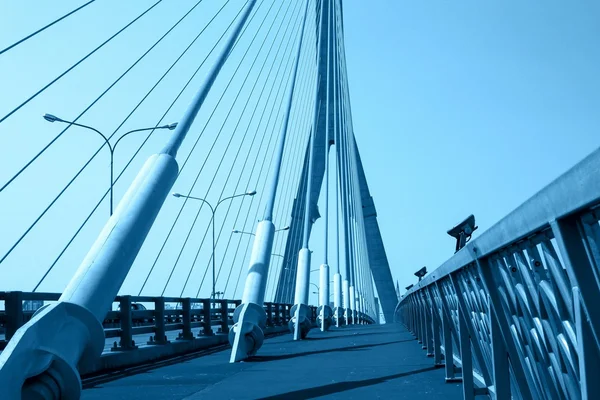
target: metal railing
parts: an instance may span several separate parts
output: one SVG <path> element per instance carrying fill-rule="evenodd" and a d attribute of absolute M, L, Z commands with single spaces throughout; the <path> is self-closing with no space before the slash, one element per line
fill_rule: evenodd
<path fill-rule="evenodd" d="M 472 399 L 475 395 L 486 394 L 498 399 L 600 399 L 600 270 L 600 150 L 597 150 L 465 247 L 407 292 L 396 307 L 396 317 L 416 336 L 436 365 L 445 366 L 446 381 L 462 380 L 464 399 Z"/>
<path fill-rule="evenodd" d="M 176 337 L 184 340 L 194 338 L 193 329 L 200 328 L 197 336 L 210 336 L 214 334 L 213 327 L 218 326 L 218 333 L 226 333 L 233 324 L 233 313 L 241 300 L 182 298 L 135 296 L 119 296 L 115 298 L 119 310 L 112 310 L 108 312 L 103 322 L 105 337 L 120 339 L 113 345 L 113 351 L 131 350 L 137 348 L 134 336 L 144 334 L 151 334 L 149 344 L 168 344 L 167 332 L 179 331 Z M 23 301 L 39 301 L 50 302 L 59 300 L 60 293 L 33 293 L 13 291 L 14 292 L 0 292 L 0 302 L 4 302 L 5 311 L 0 311 L 0 334 L 4 334 L 4 340 L 0 340 L 0 349 L 4 348 L 10 339 L 20 327 L 31 319 L 35 311 L 24 310 Z M 291 304 L 265 303 L 264 307 L 267 314 L 266 327 L 273 327 L 287 324 L 290 318 Z M 312 322 L 316 321 L 316 308 L 312 306 Z M 152 304 L 150 308 L 135 306 L 140 304 Z M 175 307 L 167 308 L 165 304 L 175 304 Z"/>

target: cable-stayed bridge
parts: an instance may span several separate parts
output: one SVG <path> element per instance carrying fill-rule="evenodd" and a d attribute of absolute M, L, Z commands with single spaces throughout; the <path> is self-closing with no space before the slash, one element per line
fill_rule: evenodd
<path fill-rule="evenodd" d="M 0 385 L 2 398 L 60 399 L 142 397 L 308 398 L 370 388 L 389 398 L 404 384 L 413 384 L 405 396 L 523 398 L 596 398 L 600 390 L 592 375 L 600 361 L 596 301 L 600 299 L 598 280 L 598 177 L 600 154 L 592 154 L 478 238 L 468 243 L 475 222 L 457 226 L 458 253 L 400 297 L 393 281 L 368 183 L 369 167 L 363 164 L 353 126 L 344 41 L 343 5 L 339 0 L 248 0 L 171 2 L 163 0 L 118 5 L 101 27 L 76 25 L 106 11 L 103 0 L 67 6 L 54 20 L 40 18 L 29 32 L 1 46 L 0 62 L 44 67 L 15 73 L 17 91 L 1 100 L 0 135 L 7 156 L 0 174 L 0 205 L 3 215 L 0 267 L 4 271 Z M 335 352 L 358 379 L 336 374 L 337 385 L 326 384 L 315 365 L 340 369 L 326 354 Z M 153 369 L 157 375 L 145 382 L 112 386 L 106 382 Z M 279 373 L 293 367 L 307 378 L 300 387 Z M 205 371 L 210 380 L 197 388 L 195 371 Z M 158 388 L 170 386 L 160 375 L 181 385 L 180 393 Z M 264 386 L 248 389 L 261 373 L 262 366 Z M 192 360 L 194 365 L 182 372 L 177 365 Z"/>

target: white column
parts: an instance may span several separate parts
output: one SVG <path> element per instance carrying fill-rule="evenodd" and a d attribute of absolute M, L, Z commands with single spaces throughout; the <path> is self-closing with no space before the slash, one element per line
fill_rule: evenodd
<path fill-rule="evenodd" d="M 349 306 L 350 312 L 350 319 L 353 325 L 357 322 L 356 319 L 356 313 L 355 315 L 356 305 L 355 290 L 354 286 L 350 286 L 349 289 L 350 296 L 349 297 L 350 302 Z"/>
<path fill-rule="evenodd" d="M 309 248 L 303 248 L 299 251 L 298 260 L 294 305 L 290 312 L 292 317 L 289 323 L 290 330 L 293 332 L 294 340 L 299 340 L 305 338 L 311 327 L 311 323 L 309 317 L 310 310 L 308 305 L 310 278 L 310 270 L 311 254 Z"/>
<path fill-rule="evenodd" d="M 334 276 L 334 308 L 335 322 L 338 328 L 341 324 L 341 314 L 343 314 L 342 305 L 342 289 L 341 274 L 337 273 Z"/>
<path fill-rule="evenodd" d="M 322 264 L 320 268 L 319 302 L 319 317 L 320 327 L 321 331 L 327 331 L 331 323 L 332 310 L 329 304 L 330 293 L 329 288 L 329 266 L 326 264 Z"/>
<path fill-rule="evenodd" d="M 242 298 L 242 304 L 234 311 L 234 326 L 230 329 L 228 338 L 232 348 L 230 362 L 236 362 L 255 354 L 264 341 L 264 334 L 262 330 L 265 326 L 266 320 L 266 314 L 263 307 L 264 299 L 275 229 L 274 224 L 268 220 L 263 220 L 258 225 L 251 255 L 249 267 Z"/>
<path fill-rule="evenodd" d="M 342 288 L 343 290 L 343 305 L 345 320 L 345 324 L 347 325 L 349 324 L 351 320 L 350 307 L 350 298 L 349 283 L 348 279 L 344 279 Z"/>

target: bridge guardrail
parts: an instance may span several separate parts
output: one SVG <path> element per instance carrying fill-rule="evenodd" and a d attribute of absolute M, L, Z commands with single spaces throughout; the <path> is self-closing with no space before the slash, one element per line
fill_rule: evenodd
<path fill-rule="evenodd" d="M 554 399 L 558 398 L 581 399 L 600 398 L 600 381 L 597 376 L 600 358 L 600 150 L 597 150 L 470 243 L 406 292 L 396 308 L 396 318 L 403 322 L 416 336 L 436 365 L 445 365 L 447 381 L 462 380 L 464 399 L 471 399 L 478 394 L 491 394 L 493 398 Z"/>
<path fill-rule="evenodd" d="M 164 344 L 168 342 L 166 332 L 179 331 L 178 339 L 193 339 L 192 329 L 201 327 L 199 336 L 210 336 L 214 334 L 213 326 L 218 326 L 218 333 L 226 333 L 233 324 L 233 313 L 241 300 L 164 297 L 138 296 L 117 296 L 115 300 L 119 309 L 108 311 L 103 323 L 106 338 L 119 338 L 113 347 L 115 351 L 131 350 L 137 347 L 132 337 L 145 333 L 152 334 L 149 344 Z M 4 348 L 6 344 L 19 328 L 31 319 L 35 311 L 23 310 L 23 301 L 35 300 L 47 302 L 57 301 L 61 293 L 35 293 L 14 291 L 12 292 L 0 292 L 0 302 L 4 302 L 5 310 L 0 312 L 0 334 L 4 332 L 4 340 L 0 340 L 0 349 Z M 267 316 L 266 327 L 273 327 L 287 324 L 290 318 L 291 305 L 266 302 L 264 306 Z M 154 304 L 152 309 L 133 309 L 132 304 Z M 313 314 L 312 320 L 316 322 L 316 307 L 311 307 Z M 166 308 L 165 304 L 176 304 L 175 308 Z"/>

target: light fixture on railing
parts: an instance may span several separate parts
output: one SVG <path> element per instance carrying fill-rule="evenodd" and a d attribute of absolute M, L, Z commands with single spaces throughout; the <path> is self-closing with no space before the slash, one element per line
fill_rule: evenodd
<path fill-rule="evenodd" d="M 427 274 L 427 269 L 428 268 L 424 267 L 422 268 L 413 274 L 419 278 L 419 283 L 423 277 Z"/>
<path fill-rule="evenodd" d="M 474 215 L 470 215 L 469 217 L 451 229 L 447 233 L 456 239 L 455 253 L 462 249 L 471 238 L 474 231 L 478 228 L 475 224 L 475 219 Z"/>

